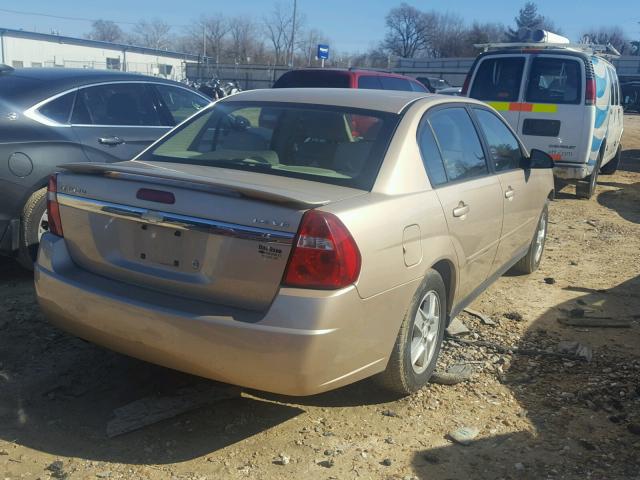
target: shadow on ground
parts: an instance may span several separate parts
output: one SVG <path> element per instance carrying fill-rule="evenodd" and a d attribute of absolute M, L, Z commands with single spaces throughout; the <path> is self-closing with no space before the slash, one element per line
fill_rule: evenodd
<path fill-rule="evenodd" d="M 555 345 L 560 340 L 573 340 L 592 344 L 595 331 L 600 338 L 591 363 L 561 360 L 544 356 L 514 355 L 510 368 L 500 381 L 510 389 L 535 429 L 535 434 L 524 432 L 502 435 L 489 435 L 466 446 L 455 444 L 447 447 L 424 450 L 413 457 L 413 469 L 421 480 L 472 479 L 476 480 L 513 479 L 553 479 L 572 478 L 625 479 L 640 478 L 640 459 L 637 454 L 640 437 L 628 431 L 628 425 L 640 423 L 640 349 L 624 348 L 615 341 L 621 331 L 612 329 L 594 329 L 590 332 L 576 327 L 558 327 L 557 319 L 562 309 L 569 310 L 583 304 L 601 309 L 614 318 L 633 318 L 637 313 L 640 276 L 607 291 L 590 291 L 580 298 L 581 303 L 571 302 L 554 307 L 537 319 L 520 342 L 520 348 L 539 348 L 545 345 Z M 637 321 L 628 334 L 639 338 Z"/>

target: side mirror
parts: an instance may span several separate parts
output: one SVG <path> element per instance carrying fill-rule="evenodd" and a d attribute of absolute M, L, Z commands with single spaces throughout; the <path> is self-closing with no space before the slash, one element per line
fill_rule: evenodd
<path fill-rule="evenodd" d="M 554 161 L 550 155 L 543 151 L 538 149 L 532 149 L 528 158 L 524 158 L 523 164 L 523 168 L 528 169 L 549 169 L 554 168 Z"/>

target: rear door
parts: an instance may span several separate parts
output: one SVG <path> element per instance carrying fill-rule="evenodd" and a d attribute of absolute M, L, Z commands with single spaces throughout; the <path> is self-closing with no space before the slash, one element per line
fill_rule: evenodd
<path fill-rule="evenodd" d="M 161 117 L 153 92 L 147 84 L 140 82 L 122 82 L 120 83 L 109 83 L 82 88 L 78 92 L 71 119 L 72 128 L 80 140 L 87 156 L 92 162 L 111 162 L 131 159 L 146 147 L 170 129 L 173 123 Z"/>
<path fill-rule="evenodd" d="M 531 57 L 519 120 L 517 130 L 528 149 L 537 148 L 549 153 L 555 161 L 584 161 L 581 152 L 590 119 L 584 106 L 585 70 L 583 61 L 580 57 L 564 55 L 538 54 Z"/>
<path fill-rule="evenodd" d="M 484 101 L 492 106 L 501 113 L 514 130 L 518 129 L 520 118 L 520 94 L 523 87 L 526 62 L 527 56 L 520 54 L 502 54 L 498 56 L 488 56 L 481 59 L 472 78 L 469 96 L 476 99 Z"/>
<path fill-rule="evenodd" d="M 486 161 L 481 142 L 467 109 L 463 106 L 453 106 L 431 110 L 422 124 L 419 138 L 422 153 L 429 177 L 443 208 L 450 234 L 453 239 L 461 272 L 457 298 L 465 299 L 484 282 L 490 274 L 497 250 L 502 227 L 503 215 L 502 189 L 498 178 L 492 174 Z"/>

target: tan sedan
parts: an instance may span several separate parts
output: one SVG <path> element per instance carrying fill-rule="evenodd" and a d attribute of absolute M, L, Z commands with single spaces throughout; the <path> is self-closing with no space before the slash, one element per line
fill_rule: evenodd
<path fill-rule="evenodd" d="M 131 161 L 111 164 L 72 164 L 50 179 L 48 198 L 50 232 L 43 236 L 36 268 L 36 290 L 41 307 L 52 322 L 81 337 L 123 353 L 172 368 L 229 383 L 283 394 L 304 395 L 330 390 L 373 375 L 393 391 L 406 395 L 422 387 L 433 373 L 447 323 L 499 276 L 512 267 L 525 274 L 537 268 L 543 253 L 547 223 L 547 203 L 553 194 L 552 160 L 540 151 L 527 152 L 511 129 L 493 109 L 475 100 L 409 92 L 323 89 L 282 89 L 244 92 L 215 103 L 169 133 Z"/>

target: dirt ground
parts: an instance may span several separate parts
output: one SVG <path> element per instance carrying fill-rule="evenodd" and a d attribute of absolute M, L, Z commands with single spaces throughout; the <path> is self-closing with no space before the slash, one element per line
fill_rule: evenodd
<path fill-rule="evenodd" d="M 616 175 L 601 177 L 596 196 L 589 201 L 577 200 L 567 186 L 550 206 L 550 232 L 541 270 L 530 276 L 503 276 L 473 304 L 473 308 L 490 316 L 497 325 L 485 325 L 465 314 L 461 318 L 472 331 L 460 341 L 447 340 L 443 359 L 471 364 L 476 372 L 470 381 L 451 386 L 431 384 L 413 396 L 398 401 L 384 396 L 367 381 L 311 398 L 287 398 L 255 392 L 244 392 L 241 397 L 209 405 L 110 440 L 105 430 L 115 408 L 152 394 L 168 394 L 194 382 L 194 378 L 118 355 L 67 335 L 48 324 L 37 310 L 31 276 L 9 260 L 0 260 L 0 479 L 94 478 L 195 479 L 245 478 L 376 479 L 640 479 L 640 116 L 625 116 L 624 154 L 622 166 Z M 563 326 L 557 319 L 569 317 L 576 308 L 609 321 L 628 320 L 631 328 L 588 328 Z M 591 362 L 556 354 L 560 341 L 575 341 L 593 348 Z M 451 442 L 448 435 L 460 427 L 478 428 L 478 436 L 468 447 Z"/>

